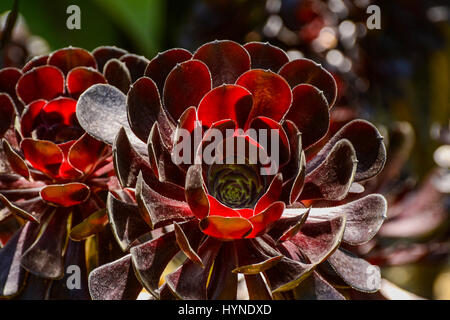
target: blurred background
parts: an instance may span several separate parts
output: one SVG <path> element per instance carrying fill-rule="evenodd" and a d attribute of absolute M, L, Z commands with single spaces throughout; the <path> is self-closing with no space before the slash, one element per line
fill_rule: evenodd
<path fill-rule="evenodd" d="M 376 239 L 356 251 L 382 267 L 383 276 L 396 285 L 421 297 L 431 299 L 450 299 L 450 195 L 450 6 L 447 0 L 226 0 L 22 0 L 18 3 L 20 15 L 11 38 L 1 53 L 3 66 L 19 66 L 32 56 L 70 45 L 91 50 L 102 45 L 114 45 L 150 59 L 159 52 L 174 47 L 182 47 L 193 51 L 203 43 L 217 39 L 230 39 L 242 43 L 253 41 L 267 41 L 286 50 L 291 58 L 306 57 L 322 63 L 336 78 L 339 88 L 339 100 L 333 110 L 330 134 L 338 130 L 345 122 L 357 117 L 368 119 L 376 124 L 383 133 L 388 150 L 388 160 L 385 169 L 375 182 L 366 186 L 366 192 L 380 192 L 386 196 L 390 207 L 387 220 Z M 66 21 L 70 15 L 65 11 L 73 3 L 81 8 L 81 30 L 67 30 Z M 374 12 L 366 9 L 373 4 L 380 8 L 381 29 L 370 29 L 367 22 Z M 14 0 L 1 0 L 0 13 L 13 9 Z M 0 19 L 1 30 L 5 30 L 8 25 L 5 13 Z"/>

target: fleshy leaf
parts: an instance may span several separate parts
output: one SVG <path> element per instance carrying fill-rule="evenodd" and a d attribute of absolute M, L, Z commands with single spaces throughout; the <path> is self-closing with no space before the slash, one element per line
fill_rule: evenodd
<path fill-rule="evenodd" d="M 48 60 L 48 55 L 43 55 L 34 57 L 29 61 L 26 64 L 22 69 L 22 72 L 25 73 L 33 69 L 34 68 L 41 66 L 46 65 Z"/>
<path fill-rule="evenodd" d="M 345 228 L 345 216 L 338 216 L 329 220 L 316 220 L 309 217 L 303 225 L 298 233 L 288 241 L 296 245 L 301 252 L 305 255 L 310 263 L 316 265 L 321 263 L 329 257 L 338 247 L 341 241 Z"/>
<path fill-rule="evenodd" d="M 257 116 L 265 116 L 277 122 L 280 121 L 288 110 L 292 102 L 292 95 L 291 90 L 287 82 L 281 77 L 274 72 L 257 69 L 255 70 L 251 70 L 240 76 L 236 83 L 237 84 L 249 90 L 253 97 L 253 106 L 250 112 L 247 123 Z"/>
<path fill-rule="evenodd" d="M 323 93 L 313 86 L 306 84 L 302 84 L 295 87 L 292 92 L 293 94 L 293 102 L 285 118 L 292 121 L 298 128 L 302 135 L 303 148 L 306 149 L 321 139 L 327 133 L 329 125 L 329 105 Z"/>
<path fill-rule="evenodd" d="M 150 78 L 142 77 L 134 83 L 128 94 L 127 101 L 127 107 L 128 119 L 132 130 L 142 141 L 147 142 L 149 135 L 154 123 L 157 121 L 162 134 L 169 138 L 172 134 L 174 129 L 162 107 L 158 90 L 155 83 Z"/>
<path fill-rule="evenodd" d="M 71 183 L 56 185 L 49 185 L 43 188 L 40 193 L 43 200 L 51 204 L 56 206 L 69 207 L 85 202 L 89 198 L 90 194 L 90 190 L 88 186 L 82 183 L 75 183 Z"/>
<path fill-rule="evenodd" d="M 93 138 L 88 134 L 86 133 L 78 140 L 71 146 L 68 155 L 68 160 L 70 164 L 75 168 L 86 174 L 90 173 L 94 170 L 95 166 L 99 163 L 106 148 L 106 146 L 104 143 Z"/>
<path fill-rule="evenodd" d="M 254 209 L 254 214 L 258 214 L 263 211 L 274 202 L 278 201 L 281 194 L 282 185 L 283 181 L 282 173 L 278 173 L 273 179 L 269 187 L 265 193 L 258 201 Z"/>
<path fill-rule="evenodd" d="M 131 261 L 131 255 L 127 255 L 120 259 L 104 265 L 92 271 L 89 275 L 89 290 L 93 300 L 135 300 L 142 289 L 142 286 L 136 278 Z"/>
<path fill-rule="evenodd" d="M 0 93 L 0 137 L 4 137 L 3 136 L 9 128 L 10 129 L 13 123 L 15 116 L 15 112 L 14 103 L 10 96 L 8 94 L 4 93 Z"/>
<path fill-rule="evenodd" d="M 59 173 L 59 169 L 64 158 L 62 150 L 55 144 L 53 142 L 41 140 L 36 140 L 27 138 L 21 141 L 21 148 L 24 153 L 25 159 L 30 162 L 33 167 L 38 170 L 53 177 L 57 177 Z"/>
<path fill-rule="evenodd" d="M 304 188 L 300 198 L 303 199 L 315 199 L 338 200 L 342 200 L 347 195 L 354 178 L 357 165 L 357 161 L 354 148 L 348 140 L 341 140 L 333 148 L 326 159 L 316 168 L 311 172 L 306 175 Z"/>
<path fill-rule="evenodd" d="M 22 75 L 22 73 L 19 69 L 10 67 L 6 67 L 8 68 L 2 68 L 0 71 L 0 92 L 7 93 L 13 100 L 17 98 L 16 93 L 16 85 Z"/>
<path fill-rule="evenodd" d="M 186 262 L 174 272 L 166 276 L 166 282 L 172 292 L 179 298 L 185 300 L 207 300 L 207 283 L 212 265 L 221 247 L 222 242 L 208 237 L 200 247 L 198 253 L 203 262 L 205 269 L 189 260 Z"/>
<path fill-rule="evenodd" d="M 4 195 L 0 193 L 0 201 L 4 206 L 8 208 L 10 212 L 26 220 L 34 222 L 40 222 L 40 220 L 43 216 L 45 212 L 47 205 L 42 201 L 40 197 L 32 198 L 33 199 L 13 203 L 8 200 Z"/>
<path fill-rule="evenodd" d="M 174 232 L 169 232 L 158 238 L 137 246 L 132 247 L 130 251 L 132 258 L 133 264 L 140 279 L 143 284 L 148 291 L 157 298 L 159 298 L 158 286 L 161 276 L 167 265 L 179 251 L 178 247 L 175 243 L 176 241 Z"/>
<path fill-rule="evenodd" d="M 80 66 L 96 68 L 97 66 L 96 62 L 93 56 L 87 51 L 83 49 L 79 48 L 68 47 L 56 51 L 49 56 L 47 64 L 49 65 L 57 67 L 66 75 L 73 69 Z"/>
<path fill-rule="evenodd" d="M 294 289 L 294 292 L 296 299 L 303 300 L 346 300 L 344 296 L 323 278 L 318 272 L 314 271 L 308 278 L 303 281 L 302 285 L 301 285 Z"/>
<path fill-rule="evenodd" d="M 20 121 L 20 127 L 23 137 L 31 137 L 33 131 L 39 123 L 41 121 L 40 117 L 40 113 L 43 107 L 47 104 L 47 100 L 36 100 L 24 108 Z"/>
<path fill-rule="evenodd" d="M 48 101 L 53 99 L 64 93 L 64 75 L 58 68 L 51 66 L 41 66 L 30 71 L 24 74 L 19 80 L 16 87 L 16 91 L 18 96 L 25 105 L 26 105 L 36 100 L 43 99 Z"/>
<path fill-rule="evenodd" d="M 3 139 L 2 141 L 3 149 L 4 152 L 12 169 L 18 174 L 22 176 L 27 179 L 29 178 L 29 171 L 28 167 L 25 162 L 11 147 L 7 140 Z"/>
<path fill-rule="evenodd" d="M 107 210 L 113 233 L 118 243 L 123 251 L 126 251 L 134 241 L 149 231 L 149 229 L 147 225 L 140 215 L 136 204 L 127 203 L 117 199 L 109 192 L 107 202 Z"/>
<path fill-rule="evenodd" d="M 165 81 L 171 70 L 178 64 L 186 61 L 192 59 L 192 54 L 188 51 L 179 47 L 174 49 L 170 49 L 159 54 L 150 61 L 145 71 L 145 75 L 153 80 L 156 84 L 158 88 L 160 93 L 164 92 L 163 91 Z"/>
<path fill-rule="evenodd" d="M 331 109 L 337 99 L 337 89 L 336 82 L 331 74 L 320 65 L 313 61 L 308 59 L 298 59 L 290 62 L 283 66 L 279 72 L 280 75 L 285 78 L 292 88 L 300 84 L 309 84 L 314 86 L 323 92 Z"/>
<path fill-rule="evenodd" d="M 379 267 L 373 265 L 349 252 L 342 249 L 340 249 L 328 258 L 328 261 L 336 273 L 349 285 L 356 290 L 364 292 L 375 292 L 379 290 L 381 285 L 381 276 Z"/>
<path fill-rule="evenodd" d="M 261 212 L 254 216 L 248 219 L 253 226 L 253 230 L 246 238 L 253 238 L 263 233 L 266 233 L 281 216 L 285 208 L 285 204 L 281 201 L 273 203 Z"/>
<path fill-rule="evenodd" d="M 98 69 L 101 72 L 103 72 L 104 67 L 107 63 L 109 61 L 112 59 L 118 59 L 124 55 L 127 54 L 127 51 L 123 49 L 115 47 L 116 46 L 102 46 L 93 50 L 92 53 L 97 63 Z"/>
<path fill-rule="evenodd" d="M 278 72 L 282 66 L 289 62 L 289 58 L 285 52 L 281 49 L 268 43 L 256 42 L 251 42 L 244 45 L 244 47 L 250 55 L 251 59 L 251 65 L 252 69 L 261 69 L 270 70 L 274 72 Z"/>
<path fill-rule="evenodd" d="M 138 79 L 143 76 L 148 65 L 149 61 L 149 60 L 142 56 L 140 56 L 133 54 L 126 54 L 121 57 L 120 60 L 121 61 L 125 63 L 130 73 L 132 82 L 134 82 Z"/>
<path fill-rule="evenodd" d="M 22 287 L 23 286 L 26 274 L 25 270 L 20 265 L 20 260 L 23 253 L 33 241 L 36 231 L 37 224 L 32 224 L 29 222 L 18 231 L 15 234 L 0 251 L 0 297 L 11 297 L 17 295 Z"/>
<path fill-rule="evenodd" d="M 76 99 L 88 88 L 95 84 L 102 83 L 106 83 L 105 77 L 99 72 L 94 69 L 86 67 L 78 67 L 73 69 L 68 73 L 66 82 L 68 91 L 71 96 Z"/>
<path fill-rule="evenodd" d="M 200 266 L 204 267 L 203 263 L 201 259 L 198 255 L 196 251 L 196 246 L 197 248 L 203 236 L 202 233 L 198 232 L 198 221 L 194 220 L 183 224 L 174 223 L 176 239 L 177 243 L 180 248 L 189 259 Z M 190 237 L 187 236 L 184 230 L 190 231 Z M 195 238 L 192 236 L 196 230 Z"/>
<path fill-rule="evenodd" d="M 258 238 L 254 239 L 246 240 L 239 240 L 235 241 L 235 254 L 237 258 L 237 267 L 232 271 L 235 273 L 242 273 L 247 275 L 258 274 L 272 267 L 282 259 L 283 255 L 272 248 Z"/>
<path fill-rule="evenodd" d="M 204 63 L 198 60 L 190 60 L 177 65 L 168 75 L 164 86 L 163 95 L 163 102 L 165 108 L 175 121 L 178 119 L 186 109 L 192 106 L 197 106 L 206 93 L 211 90 L 211 76 L 207 67 Z"/>
<path fill-rule="evenodd" d="M 31 247 L 29 247 L 22 257 L 21 264 L 26 270 L 40 277 L 51 279 L 57 279 L 63 276 L 64 271 L 63 258 L 63 252 L 65 244 L 67 240 L 68 232 L 68 221 L 69 215 L 65 212 L 55 210 L 47 219 L 42 226 L 38 237 Z"/>
<path fill-rule="evenodd" d="M 200 165 L 192 165 L 188 170 L 186 177 L 186 183 L 185 190 L 186 200 L 192 212 L 197 218 L 201 219 L 207 216 L 210 210 L 210 206 L 206 191 L 204 185 L 202 174 L 202 169 Z"/>
<path fill-rule="evenodd" d="M 234 254 L 234 246 L 232 242 L 223 243 L 217 256 L 214 263 L 209 280 L 208 287 L 208 299 L 213 300 L 235 300 L 237 295 L 238 285 L 238 275 L 232 272 L 236 265 L 236 258 Z"/>
<path fill-rule="evenodd" d="M 293 237 L 298 233 L 305 222 L 310 213 L 310 209 L 291 208 L 287 208 L 283 213 L 282 217 L 277 221 L 269 232 L 271 236 L 277 243 L 286 241 Z"/>
<path fill-rule="evenodd" d="M 245 284 L 246 284 L 250 300 L 270 300 L 273 298 L 272 297 L 268 289 L 266 284 L 261 275 L 262 274 L 255 274 L 253 275 L 244 275 L 245 280 Z"/>
<path fill-rule="evenodd" d="M 130 89 L 131 83 L 131 76 L 129 71 L 125 63 L 117 59 L 110 59 L 104 67 L 104 76 L 109 84 L 117 88 L 126 95 Z"/>
<path fill-rule="evenodd" d="M 121 127 L 124 127 L 131 142 L 140 154 L 147 154 L 147 149 L 144 143 L 135 136 L 128 123 L 128 119 L 126 109 L 126 96 L 118 89 L 112 86 L 103 84 L 98 84 L 91 87 L 82 94 L 78 101 L 76 113 L 79 122 L 83 129 L 97 139 L 112 145 Z"/>
<path fill-rule="evenodd" d="M 378 174 L 382 169 L 386 160 L 386 151 L 382 137 L 376 128 L 371 124 L 364 120 L 353 120 L 340 129 L 307 165 L 307 172 L 309 172 L 320 164 L 336 143 L 342 139 L 348 139 L 354 147 L 356 153 L 356 157 L 358 161 L 357 169 L 355 175 L 355 182 L 358 182 L 366 180 Z"/>
<path fill-rule="evenodd" d="M 106 209 L 102 209 L 95 212 L 90 215 L 80 223 L 73 227 L 70 232 L 70 239 L 76 241 L 80 241 L 84 240 L 93 235 L 103 230 L 103 229 L 108 223 L 108 217 L 106 213 Z"/>
<path fill-rule="evenodd" d="M 142 175 L 139 175 L 136 186 L 136 199 L 141 211 L 141 213 L 144 217 L 148 217 L 147 222 L 152 228 L 156 228 L 169 222 L 185 220 L 193 215 L 187 203 L 163 196 L 148 186 L 142 177 Z"/>
<path fill-rule="evenodd" d="M 378 231 L 386 217 L 387 203 L 384 197 L 379 194 L 372 194 L 340 206 L 336 206 L 328 208 L 312 208 L 310 216 L 314 218 L 326 219 L 330 219 L 340 215 L 345 214 L 347 218 L 346 227 L 343 237 L 344 241 L 352 245 L 360 245 L 365 243 L 372 239 Z"/>
<path fill-rule="evenodd" d="M 49 126 L 57 124 L 63 124 L 69 126 L 73 126 L 76 121 L 75 115 L 76 105 L 76 100 L 69 98 L 61 97 L 48 102 L 42 109 L 40 116 L 45 123 Z"/>
<path fill-rule="evenodd" d="M 246 219 L 239 217 L 208 216 L 200 220 L 200 229 L 207 235 L 221 239 L 240 239 L 246 236 L 251 232 L 253 227 L 251 223 Z"/>
<path fill-rule="evenodd" d="M 249 54 L 242 46 L 235 42 L 227 40 L 216 41 L 218 40 L 204 44 L 204 45 L 197 49 L 197 50 L 194 54 L 193 59 L 197 59 L 203 61 L 208 67 L 211 73 L 213 82 L 213 88 L 224 84 L 231 84 L 235 82 L 241 74 L 250 69 L 250 65 L 251 63 Z"/>
<path fill-rule="evenodd" d="M 237 85 L 222 85 L 215 88 L 206 94 L 200 102 L 197 113 L 198 113 L 198 120 L 201 121 L 203 126 L 210 127 L 214 123 L 221 120 L 228 119 L 234 120 L 240 128 L 244 128 L 248 116 L 253 104 L 252 94 L 246 89 Z"/>
<path fill-rule="evenodd" d="M 113 146 L 114 166 L 117 176 L 122 187 L 134 187 L 136 183 L 138 175 L 140 171 L 147 177 L 152 176 L 153 172 L 149 164 L 143 157 L 138 154 L 131 144 L 125 131 L 122 127 L 118 133 Z"/>

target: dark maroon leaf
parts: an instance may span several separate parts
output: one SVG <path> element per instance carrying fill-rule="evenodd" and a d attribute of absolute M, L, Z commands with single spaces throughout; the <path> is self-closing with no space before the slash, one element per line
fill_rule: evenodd
<path fill-rule="evenodd" d="M 34 57 L 22 68 L 22 72 L 25 73 L 33 69 L 34 68 L 41 66 L 46 65 L 48 60 L 48 55 L 41 55 L 43 56 L 38 56 Z"/>
<path fill-rule="evenodd" d="M 198 255 L 196 251 L 200 243 L 204 236 L 198 229 L 198 221 L 195 219 L 192 221 L 180 224 L 176 222 L 174 223 L 176 239 L 178 245 L 185 255 L 192 261 L 204 267 L 203 263 L 201 259 Z"/>
<path fill-rule="evenodd" d="M 328 130 L 329 124 L 329 106 L 324 94 L 315 87 L 308 84 L 302 84 L 295 87 L 292 92 L 293 94 L 293 102 L 285 118 L 290 120 L 295 124 L 302 135 L 303 148 L 306 149 L 324 137 Z"/>
<path fill-rule="evenodd" d="M 121 61 L 125 63 L 130 73 L 132 82 L 134 82 L 138 79 L 143 76 L 147 67 L 149 63 L 149 60 L 142 56 L 140 56 L 133 54 L 126 54 L 121 57 L 120 60 Z"/>
<path fill-rule="evenodd" d="M 300 197 L 302 199 L 315 199 L 338 200 L 344 199 L 347 194 L 354 179 L 355 173 L 358 163 L 355 155 L 355 151 L 349 140 L 340 140 L 329 153 L 327 158 L 317 167 L 306 175 L 304 188 Z"/>
<path fill-rule="evenodd" d="M 7 140 L 3 139 L 2 141 L 3 149 L 4 152 L 10 165 L 12 170 L 27 179 L 29 178 L 29 170 L 27 165 L 23 159 L 13 150 Z"/>
<path fill-rule="evenodd" d="M 89 288 L 90 294 L 93 300 L 135 300 L 142 289 L 142 286 L 136 278 L 131 261 L 131 255 L 127 255 L 120 259 L 104 265 L 92 271 L 89 275 Z"/>
<path fill-rule="evenodd" d="M 211 76 L 207 67 L 204 63 L 198 60 L 190 60 L 177 65 L 169 74 L 165 82 L 163 93 L 163 103 L 165 108 L 175 121 L 179 119 L 179 118 L 186 109 L 192 106 L 197 107 L 204 95 L 211 90 Z"/>
<path fill-rule="evenodd" d="M 129 71 L 125 63 L 117 59 L 111 59 L 105 64 L 104 68 L 103 73 L 108 83 L 109 84 L 117 88 L 126 95 L 130 89 L 131 83 L 131 76 Z"/>
<path fill-rule="evenodd" d="M 62 277 L 64 273 L 63 252 L 68 236 L 68 216 L 67 212 L 56 209 L 52 214 L 50 214 L 45 222 L 42 226 L 38 237 L 31 247 L 29 247 L 23 255 L 21 261 L 21 265 L 28 271 L 40 277 L 51 279 L 58 279 Z"/>
<path fill-rule="evenodd" d="M 334 105 L 337 97 L 337 88 L 336 83 L 332 75 L 319 64 L 309 59 L 298 59 L 290 62 L 283 66 L 279 72 L 280 75 L 285 78 L 292 88 L 293 88 L 300 84 L 309 84 L 314 86 L 324 93 L 330 108 Z"/>
<path fill-rule="evenodd" d="M 166 283 L 171 290 L 179 299 L 188 300 L 207 300 L 207 283 L 213 263 L 222 245 L 221 241 L 212 238 L 208 238 L 200 247 L 198 253 L 205 267 L 203 268 L 190 260 L 188 260 L 180 267 L 175 271 L 166 276 Z"/>
<path fill-rule="evenodd" d="M 20 259 L 23 253 L 32 243 L 37 231 L 37 224 L 33 224 L 29 221 L 18 231 L 15 234 L 9 241 L 5 247 L 0 250 L 0 297 L 11 297 L 17 295 L 23 286 L 26 272 L 20 265 Z"/>
<path fill-rule="evenodd" d="M 182 202 L 162 195 L 157 192 L 147 185 L 141 175 L 139 175 L 136 186 L 136 199 L 140 208 L 142 211 L 143 216 L 148 216 L 149 220 L 148 222 L 152 228 L 156 228 L 165 224 L 175 221 L 182 221 L 194 216 L 186 202 Z"/>
<path fill-rule="evenodd" d="M 386 217 L 387 203 L 384 197 L 379 194 L 371 194 L 360 199 L 338 206 L 327 208 L 314 208 L 311 210 L 310 217 L 324 219 L 329 219 L 344 215 L 346 216 L 346 228 L 343 236 L 343 240 L 348 243 L 354 245 L 360 245 L 365 243 L 372 239 L 378 231 Z"/>
<path fill-rule="evenodd" d="M 158 238 L 137 246 L 132 247 L 130 251 L 133 263 L 139 278 L 142 283 L 149 292 L 157 298 L 160 298 L 158 289 L 160 278 L 167 265 L 179 251 L 179 249 L 176 243 L 174 232 L 170 232 Z"/>
<path fill-rule="evenodd" d="M 118 59 L 124 55 L 128 52 L 120 48 L 118 48 L 114 46 L 102 46 L 93 50 L 92 53 L 97 63 L 98 68 L 100 72 L 103 72 L 104 67 L 109 60 L 114 59 Z"/>
<path fill-rule="evenodd" d="M 268 246 L 258 238 L 257 239 L 241 240 L 235 241 L 235 254 L 237 258 L 236 267 L 232 272 L 247 274 L 258 274 L 272 267 L 280 261 L 283 256 L 282 254 L 273 249 Z"/>
<path fill-rule="evenodd" d="M 13 123 L 15 116 L 15 112 L 14 103 L 10 96 L 8 94 L 4 93 L 0 93 L 0 138 L 3 137 L 7 130 L 10 129 Z"/>
<path fill-rule="evenodd" d="M 330 284 L 318 273 L 315 270 L 311 275 L 303 281 L 301 285 L 294 289 L 294 292 L 296 299 L 303 300 L 346 300 L 345 297 Z"/>
<path fill-rule="evenodd" d="M 145 177 L 149 177 L 154 175 L 149 163 L 134 149 L 129 140 L 125 129 L 120 128 L 113 146 L 113 161 L 116 174 L 119 181 L 122 187 L 135 187 L 138 173 L 142 172 Z"/>
<path fill-rule="evenodd" d="M 251 65 L 252 69 L 261 69 L 270 70 L 274 72 L 278 72 L 282 66 L 289 62 L 289 58 L 285 52 L 281 49 L 268 43 L 256 42 L 251 42 L 244 45 L 244 48 L 249 52 L 251 59 Z"/>
<path fill-rule="evenodd" d="M 379 267 L 373 265 L 349 252 L 342 249 L 340 249 L 328 258 L 328 261 L 336 273 L 349 285 L 354 289 L 364 292 L 375 292 L 379 290 L 381 285 L 381 276 Z"/>
<path fill-rule="evenodd" d="M 235 82 L 241 74 L 250 69 L 250 65 L 251 63 L 249 54 L 242 46 L 235 42 L 227 40 L 223 40 L 219 41 L 218 40 L 204 44 L 199 48 L 197 50 L 194 54 L 193 59 L 197 59 L 203 61 L 208 67 L 211 73 L 213 82 L 213 88 L 224 84 L 231 84 Z"/>
<path fill-rule="evenodd" d="M 186 61 L 192 59 L 192 54 L 188 51 L 179 47 L 174 49 L 170 49 L 159 54 L 150 61 L 145 71 L 145 76 L 150 77 L 156 84 L 161 94 L 163 91 L 165 81 L 171 70 L 178 64 Z"/>
<path fill-rule="evenodd" d="M 358 182 L 366 180 L 378 174 L 383 168 L 386 158 L 386 151 L 382 137 L 376 128 L 371 124 L 364 120 L 353 120 L 337 132 L 319 152 L 307 165 L 307 172 L 311 171 L 320 164 L 336 143 L 342 139 L 348 139 L 354 147 L 356 153 L 356 157 L 358 161 L 357 168 L 355 175 L 355 182 Z"/>
<path fill-rule="evenodd" d="M 270 300 L 273 298 L 272 297 L 261 275 L 262 274 L 255 274 L 253 275 L 244 275 L 247 288 L 250 300 Z"/>
<path fill-rule="evenodd" d="M 186 200 L 192 212 L 197 218 L 201 219 L 207 216 L 209 212 L 209 201 L 207 196 L 207 192 L 204 186 L 204 183 L 202 175 L 202 170 L 201 165 L 192 165 L 189 169 L 186 175 L 186 183 L 185 190 Z"/>
<path fill-rule="evenodd" d="M 127 107 L 128 119 L 132 130 L 142 141 L 147 142 L 149 135 L 154 123 L 158 122 L 161 134 L 166 137 L 166 141 L 170 139 L 174 130 L 174 126 L 169 120 L 165 112 L 162 107 L 159 93 L 155 83 L 150 78 L 142 77 L 134 83 L 128 94 L 127 101 Z"/>
<path fill-rule="evenodd" d="M 200 102 L 198 109 L 198 120 L 202 122 L 202 126 L 211 127 L 213 123 L 226 119 L 230 119 L 236 121 L 236 122 L 240 128 L 244 128 L 247 119 L 253 104 L 252 94 L 246 89 L 240 86 L 230 84 L 228 85 L 224 84 L 215 88 L 206 94 Z"/>
<path fill-rule="evenodd" d="M 312 219 L 310 215 L 299 231 L 294 237 L 290 238 L 289 242 L 292 242 L 306 257 L 311 264 L 316 265 L 321 263 L 325 260 L 338 248 L 345 230 L 345 216 L 341 215 L 328 220 L 320 219 Z"/>
<path fill-rule="evenodd" d="M 64 93 L 64 83 L 65 85 L 64 75 L 58 68 L 51 66 L 42 66 L 33 69 L 22 76 L 17 83 L 16 89 L 17 95 L 24 104 L 26 105 L 36 100 L 43 99 L 49 101 Z"/>
<path fill-rule="evenodd" d="M 234 254 L 234 244 L 231 242 L 225 242 L 222 246 L 214 262 L 214 265 L 210 277 L 208 288 L 208 299 L 213 300 L 236 300 L 237 293 L 238 279 L 237 274 L 232 272 L 236 265 L 236 257 Z"/>
<path fill-rule="evenodd" d="M 107 210 L 113 233 L 118 243 L 124 252 L 126 251 L 134 241 L 149 231 L 149 229 L 147 225 L 140 215 L 136 204 L 127 203 L 117 199 L 109 192 L 107 202 Z"/>

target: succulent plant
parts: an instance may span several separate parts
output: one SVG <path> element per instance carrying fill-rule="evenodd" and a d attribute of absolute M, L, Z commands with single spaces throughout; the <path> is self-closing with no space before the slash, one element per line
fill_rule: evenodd
<path fill-rule="evenodd" d="M 358 183 L 376 176 L 384 166 L 386 152 L 381 136 L 374 126 L 363 120 L 354 120 L 343 127 L 317 152 L 312 148 L 328 131 L 330 109 L 335 102 L 337 91 L 333 77 L 319 65 L 308 59 L 289 60 L 285 52 L 267 43 L 252 42 L 242 46 L 232 41 L 222 40 L 204 44 L 193 54 L 183 49 L 172 49 L 159 54 L 148 63 L 144 76 L 136 80 L 126 95 L 114 86 L 102 84 L 94 85 L 82 94 L 77 105 L 77 116 L 81 126 L 94 137 L 113 146 L 115 172 L 121 185 L 134 201 L 124 201 L 109 193 L 107 205 L 109 219 L 116 238 L 125 253 L 124 257 L 93 270 L 89 278 L 90 294 L 95 299 L 134 299 L 144 286 L 155 298 L 208 299 L 235 299 L 244 289 L 250 299 L 304 298 L 309 299 L 344 299 L 337 287 L 348 286 L 366 292 L 377 292 L 380 282 L 379 268 L 340 248 L 341 241 L 354 245 L 365 243 L 375 235 L 385 218 L 386 202 L 383 196 L 374 194 L 337 206 L 332 205 L 361 187 Z M 187 258 L 179 267 L 166 275 L 161 286 L 160 279 L 168 264 L 182 254 Z M 256 160 L 245 154 L 233 153 L 231 146 L 240 145 L 247 151 L 254 147 L 263 156 Z M 213 154 L 216 161 L 209 163 L 198 157 L 214 145 L 224 147 Z M 274 130 L 273 145 L 263 139 L 258 130 Z M 328 207 L 305 207 L 314 199 L 324 199 Z M 189 162 L 177 163 L 180 143 Z M 214 144 L 212 136 L 218 132 L 226 134 Z M 238 285 L 238 274 L 244 275 L 246 286 Z M 277 171 L 267 170 L 267 165 L 275 162 Z M 200 130 L 199 144 L 191 143 Z"/>
<path fill-rule="evenodd" d="M 0 295 L 4 297 L 35 298 L 89 298 L 87 287 L 87 273 L 96 265 L 117 257 L 113 255 L 116 246 L 109 228 L 104 228 L 108 222 L 105 206 L 107 191 L 111 190 L 118 198 L 122 195 L 113 191 L 118 187 L 113 168 L 111 147 L 93 138 L 80 127 L 75 114 L 78 97 L 89 87 L 98 83 L 115 83 L 115 69 L 122 73 L 120 85 L 125 91 L 130 82 L 134 56 L 123 50 L 113 47 L 100 47 L 91 53 L 83 49 L 70 47 L 55 51 L 47 56 L 37 57 L 28 62 L 22 69 L 6 68 L 0 70 L 0 101 L 2 145 L 0 149 L 0 236 L 2 248 L 0 252 Z M 79 266 L 84 287 L 68 290 L 66 283 L 68 277 L 67 268 L 72 265 Z M 29 284 L 24 290 L 24 283 Z"/>

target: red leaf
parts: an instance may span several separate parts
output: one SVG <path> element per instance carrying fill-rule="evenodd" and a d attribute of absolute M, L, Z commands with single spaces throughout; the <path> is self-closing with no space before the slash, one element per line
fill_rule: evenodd
<path fill-rule="evenodd" d="M 57 177 L 59 173 L 59 169 L 64 158 L 62 150 L 54 143 L 49 141 L 37 140 L 27 138 L 21 141 L 21 148 L 27 161 L 29 161 L 34 168 L 40 171 L 53 177 Z"/>
<path fill-rule="evenodd" d="M 43 66 L 34 69 L 24 74 L 19 80 L 16 87 L 17 96 L 19 97 L 24 104 L 28 104 L 38 99 L 51 100 L 64 93 L 64 75 L 58 68 L 51 66 Z"/>
<path fill-rule="evenodd" d="M 243 128 L 247 120 L 248 115 L 252 107 L 253 101 L 251 93 L 245 88 L 235 85 L 222 85 L 208 92 L 201 101 L 198 107 L 198 118 L 202 123 L 203 126 L 209 127 L 214 123 L 221 120 L 230 119 L 236 121 L 239 127 Z"/>
<path fill-rule="evenodd" d="M 253 107 L 248 118 L 247 124 L 254 118 L 258 116 L 264 116 L 270 118 L 275 121 L 280 121 L 288 110 L 292 101 L 292 95 L 291 90 L 287 82 L 282 77 L 270 71 L 258 70 L 250 70 L 241 76 L 236 82 L 236 84 L 244 87 L 252 93 L 253 97 Z"/>
<path fill-rule="evenodd" d="M 84 184 L 80 183 L 67 183 L 69 184 L 55 185 L 49 185 L 43 188 L 40 192 L 42 199 L 55 206 L 69 207 L 85 202 L 89 198 L 90 194 L 90 190 L 88 186 Z"/>
<path fill-rule="evenodd" d="M 76 99 L 87 89 L 91 86 L 98 83 L 106 83 L 105 77 L 100 73 L 92 68 L 84 67 L 78 67 L 73 69 L 68 73 L 67 78 L 67 88 L 69 93 L 72 97 Z"/>

